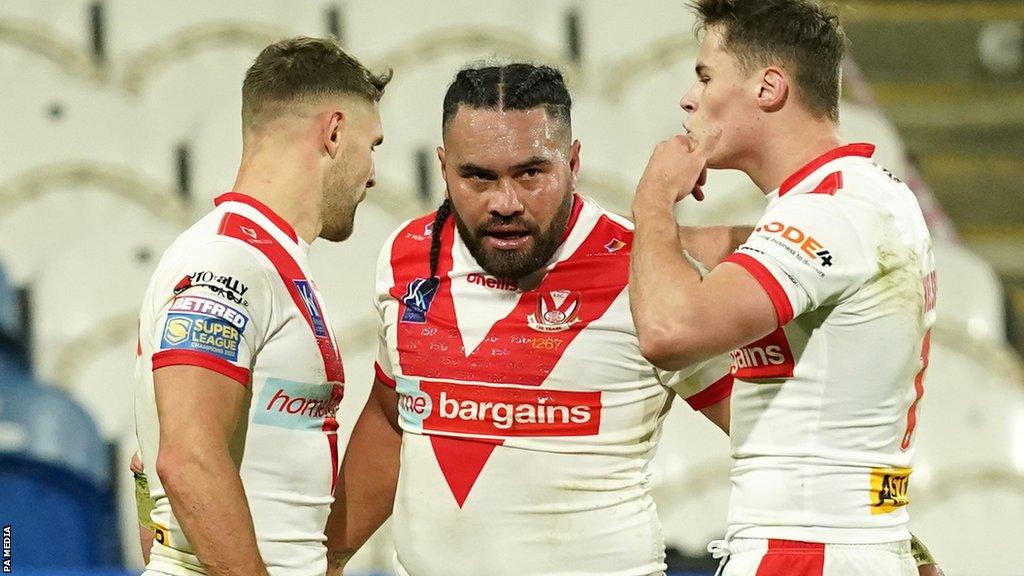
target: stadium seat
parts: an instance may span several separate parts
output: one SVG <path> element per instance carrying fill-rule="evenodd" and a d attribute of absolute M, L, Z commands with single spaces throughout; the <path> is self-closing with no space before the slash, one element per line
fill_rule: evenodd
<path fill-rule="evenodd" d="M 936 259 L 938 288 L 936 306 L 942 323 L 949 324 L 973 337 L 1000 342 L 1006 342 L 1007 324 L 1002 283 L 991 265 L 961 245 L 942 242 L 936 242 L 933 247 Z"/>
<path fill-rule="evenodd" d="M 725 433 L 699 413 L 694 411 L 683 401 L 676 399 L 664 422 L 658 450 L 650 467 L 652 494 L 656 502 L 667 545 L 690 555 L 699 556 L 705 554 L 707 542 L 724 536 L 730 487 L 729 476 L 731 461 L 729 440 Z"/>
<path fill-rule="evenodd" d="M 911 528 L 922 537 L 948 574 L 981 574 L 1000 576 L 1019 574 L 1019 565 L 1006 561 L 1020 552 L 1015 538 L 1002 538 L 997 535 L 1015 533 L 1024 512 L 1024 382 L 1018 360 L 1002 344 L 961 334 L 937 332 L 933 340 L 921 411 L 921 422 L 915 441 L 917 452 L 910 493 Z"/>
<path fill-rule="evenodd" d="M 0 334 L 4 335 L 8 338 L 12 338 L 22 333 L 22 316 L 20 312 L 20 304 L 18 294 L 15 287 L 9 281 L 2 265 L 0 265 Z"/>
<path fill-rule="evenodd" d="M 121 559 L 113 517 L 114 501 L 110 487 L 109 454 L 90 417 L 62 392 L 52 388 L 39 386 L 27 379 L 0 379 L 0 499 L 4 504 L 4 521 L 17 530 L 17 565 L 26 567 L 55 566 L 81 567 L 117 565 Z"/>
<path fill-rule="evenodd" d="M 138 208 L 97 193 L 87 205 L 98 210 L 105 206 L 109 211 L 103 219 L 91 209 L 82 209 L 77 222 L 68 211 L 54 213 L 50 218 L 63 220 L 66 234 L 73 237 L 73 242 L 55 243 L 49 247 L 19 243 L 45 265 L 35 275 L 32 285 L 33 354 L 40 379 L 49 380 L 57 377 L 57 369 L 69 355 L 63 348 L 91 332 L 93 338 L 85 340 L 88 345 L 95 345 L 95 340 L 110 341 L 109 329 L 115 328 L 123 335 L 125 322 L 112 326 L 110 319 L 128 314 L 136 315 L 146 286 L 160 256 L 179 229 L 175 225 L 154 219 Z M 126 323 L 130 331 L 133 321 Z M 19 238 L 32 238 L 31 234 Z"/>

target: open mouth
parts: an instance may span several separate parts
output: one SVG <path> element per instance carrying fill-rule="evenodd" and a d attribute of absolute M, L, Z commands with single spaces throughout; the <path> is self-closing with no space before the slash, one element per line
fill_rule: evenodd
<path fill-rule="evenodd" d="M 483 235 L 486 241 L 494 248 L 504 250 L 514 250 L 520 248 L 528 241 L 531 236 L 530 232 L 523 228 L 506 228 L 502 227 L 488 229 L 484 231 Z"/>

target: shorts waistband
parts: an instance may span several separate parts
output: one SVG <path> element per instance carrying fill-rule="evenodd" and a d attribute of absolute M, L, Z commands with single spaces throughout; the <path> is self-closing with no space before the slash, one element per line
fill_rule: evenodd
<path fill-rule="evenodd" d="M 734 538 L 728 544 L 729 551 L 733 554 L 755 551 L 764 552 L 770 548 L 774 550 L 799 551 L 811 551 L 821 549 L 855 549 L 888 551 L 899 554 L 912 552 L 909 540 L 872 544 L 838 544 L 805 542 L 786 540 L 751 538 Z"/>

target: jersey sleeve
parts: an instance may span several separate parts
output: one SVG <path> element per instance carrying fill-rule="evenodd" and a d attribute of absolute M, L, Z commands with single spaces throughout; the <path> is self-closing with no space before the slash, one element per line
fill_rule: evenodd
<path fill-rule="evenodd" d="M 374 368 L 376 379 L 390 388 L 396 388 L 396 382 L 392 363 L 388 338 L 389 331 L 394 332 L 394 326 L 389 324 L 395 322 L 397 318 L 397 303 L 391 294 L 391 290 L 394 284 L 394 274 L 391 260 L 394 242 L 399 233 L 409 224 L 405 222 L 393 233 L 384 244 L 379 255 L 375 275 L 375 288 L 374 305 L 376 316 L 378 339 L 378 350 Z"/>
<path fill-rule="evenodd" d="M 663 385 L 673 390 L 677 395 L 681 397 L 695 410 L 701 410 L 731 396 L 733 381 L 733 377 L 731 372 L 732 360 L 731 356 L 726 354 L 711 359 L 692 367 L 673 372 L 665 371 L 655 368 L 656 374 Z"/>
<path fill-rule="evenodd" d="M 229 377 L 246 387 L 250 386 L 252 366 L 269 333 L 273 302 L 273 297 L 266 269 L 245 246 L 226 239 L 214 241 L 199 247 L 174 266 L 170 274 L 161 274 L 161 278 L 170 278 L 164 286 L 154 286 L 155 293 L 166 295 L 159 299 L 161 309 L 155 313 L 153 325 L 139 328 L 142 334 L 152 334 L 152 370 L 178 365 L 199 366 Z"/>
<path fill-rule="evenodd" d="M 807 194 L 784 201 L 764 215 L 747 241 L 725 260 L 742 267 L 756 279 L 772 301 L 779 326 L 783 326 L 794 318 L 819 307 L 837 302 L 857 289 L 874 273 L 874 259 L 869 258 L 864 241 L 849 215 L 843 213 L 835 199 L 827 195 Z"/>

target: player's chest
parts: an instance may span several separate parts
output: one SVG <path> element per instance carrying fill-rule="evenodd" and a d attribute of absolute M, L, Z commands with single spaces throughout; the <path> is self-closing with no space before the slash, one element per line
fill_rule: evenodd
<path fill-rule="evenodd" d="M 409 286 L 390 303 L 395 307 L 393 330 L 393 360 L 401 373 L 411 377 L 565 389 L 601 389 L 635 375 L 640 358 L 623 283 L 576 283 L 521 292 L 514 284 L 504 283 L 480 274 L 469 274 L 455 277 L 439 286 L 430 299 L 418 298 L 416 286 Z"/>

